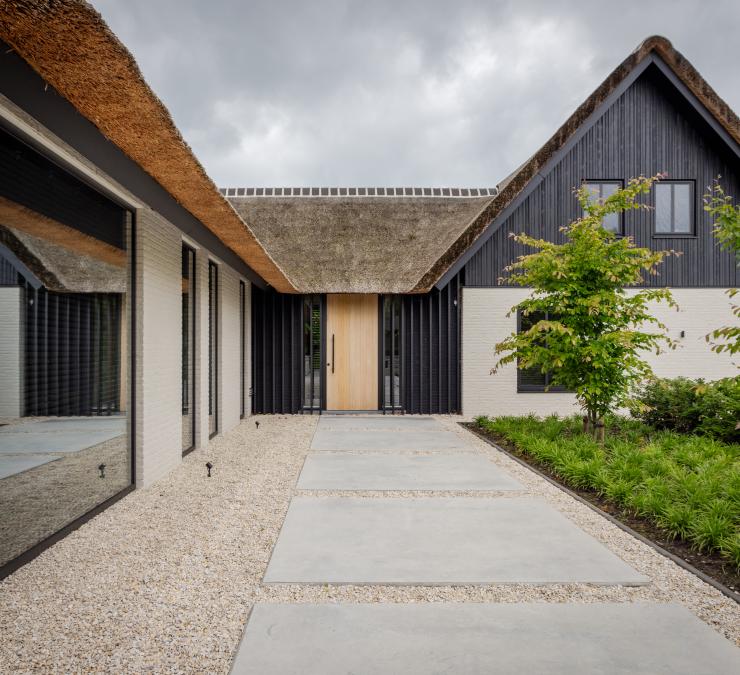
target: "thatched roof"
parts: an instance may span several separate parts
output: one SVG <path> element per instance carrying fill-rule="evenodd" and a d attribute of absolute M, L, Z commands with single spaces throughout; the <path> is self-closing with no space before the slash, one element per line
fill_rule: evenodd
<path fill-rule="evenodd" d="M 624 60 L 536 153 L 516 171 L 499 184 L 498 194 L 477 217 L 429 268 L 414 287 L 414 292 L 425 292 L 431 289 L 437 282 L 476 241 L 503 210 L 512 203 L 527 185 L 568 141 L 607 98 L 645 59 L 656 53 L 705 107 L 732 139 L 740 144 L 740 119 L 686 59 L 674 48 L 669 40 L 661 36 L 651 36 L 640 44 L 637 49 Z"/>
<path fill-rule="evenodd" d="M 75 251 L 22 231 L 0 224 L 0 244 L 8 248 L 48 290 L 61 292 L 84 293 L 125 293 L 127 285 L 127 267 L 112 264 L 88 255 L 82 255 Z"/>
<path fill-rule="evenodd" d="M 337 188 L 337 196 L 315 196 L 310 188 L 308 196 L 235 196 L 228 199 L 250 225 L 260 241 L 301 292 L 409 293 L 436 260 L 449 248 L 491 201 L 488 189 L 483 197 L 444 197 L 424 196 L 424 189 L 419 189 L 422 196 L 370 196 L 349 195 L 347 189 Z M 413 194 L 415 188 L 406 188 Z"/>
<path fill-rule="evenodd" d="M 133 57 L 111 31 L 94 8 L 82 0 L 5 0 L 0 11 L 0 38 L 8 44 L 49 84 L 130 158 L 149 174 L 183 206 L 216 235 L 267 282 L 280 291 L 292 292 L 294 287 L 218 191 L 176 128 L 168 111 L 146 83 Z"/>

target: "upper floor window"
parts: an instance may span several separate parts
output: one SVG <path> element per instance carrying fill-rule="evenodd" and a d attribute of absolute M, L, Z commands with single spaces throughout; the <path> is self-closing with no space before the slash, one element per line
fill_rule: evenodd
<path fill-rule="evenodd" d="M 694 186 L 693 181 L 663 181 L 655 185 L 655 234 L 686 234 L 690 235 L 694 233 Z"/>
<path fill-rule="evenodd" d="M 592 201 L 602 201 L 614 194 L 617 190 L 622 188 L 622 181 L 596 181 L 589 180 L 585 182 L 590 192 Z M 619 212 L 606 215 L 602 222 L 602 226 L 608 231 L 618 234 L 622 234 L 622 216 Z"/>

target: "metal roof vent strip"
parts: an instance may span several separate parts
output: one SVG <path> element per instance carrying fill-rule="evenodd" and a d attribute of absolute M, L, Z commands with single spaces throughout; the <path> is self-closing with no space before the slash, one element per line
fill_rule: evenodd
<path fill-rule="evenodd" d="M 320 197 L 327 198 L 358 197 L 390 197 L 418 198 L 439 197 L 453 199 L 463 199 L 489 196 L 494 198 L 500 191 L 496 188 L 404 187 L 233 187 L 219 188 L 219 193 L 228 198 L 235 197 Z"/>

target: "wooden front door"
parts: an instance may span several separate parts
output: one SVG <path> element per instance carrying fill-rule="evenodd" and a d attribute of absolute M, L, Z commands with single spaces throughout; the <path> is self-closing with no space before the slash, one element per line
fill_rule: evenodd
<path fill-rule="evenodd" d="M 326 333 L 327 375 L 326 406 L 328 410 L 378 410 L 378 295 L 360 294 L 328 294 L 327 299 L 327 329 Z"/>

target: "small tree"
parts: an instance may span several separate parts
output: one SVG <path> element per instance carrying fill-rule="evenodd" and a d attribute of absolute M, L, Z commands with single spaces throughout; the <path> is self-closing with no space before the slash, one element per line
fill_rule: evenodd
<path fill-rule="evenodd" d="M 740 264 L 740 205 L 734 205 L 731 196 L 726 195 L 718 180 L 715 180 L 714 184 L 704 196 L 704 209 L 714 217 L 714 233 L 721 247 L 735 254 L 736 258 Z M 740 352 L 740 325 L 720 327 L 705 337 L 712 345 L 712 350 L 718 353 L 725 352 L 732 354 Z M 740 319 L 740 305 L 732 304 L 733 314 Z M 732 288 L 726 292 L 731 299 L 738 293 L 738 289 Z"/>
<path fill-rule="evenodd" d="M 632 384 L 651 375 L 651 369 L 641 355 L 646 351 L 660 352 L 662 346 L 675 346 L 665 333 L 665 327 L 650 313 L 649 303 L 662 300 L 676 306 L 668 289 L 643 289 L 628 293 L 626 287 L 641 284 L 644 274 L 655 275 L 657 267 L 670 252 L 637 248 L 631 238 L 619 236 L 604 229 L 601 224 L 606 215 L 647 207 L 639 202 L 639 197 L 649 192 L 659 175 L 651 178 L 641 177 L 629 181 L 628 185 L 603 200 L 593 200 L 586 184 L 575 192 L 585 215 L 562 229 L 567 240 L 561 245 L 524 234 L 510 235 L 520 243 L 538 250 L 522 257 L 507 268 L 508 282 L 533 288 L 532 295 L 512 308 L 508 316 L 518 312 L 533 319 L 546 314 L 526 331 L 513 333 L 495 347 L 498 359 L 492 374 L 503 365 L 518 362 L 519 368 L 534 368 L 551 373 L 551 383 L 573 391 L 585 412 L 584 427 L 596 435 L 603 430 L 602 416 L 626 402 Z"/>

